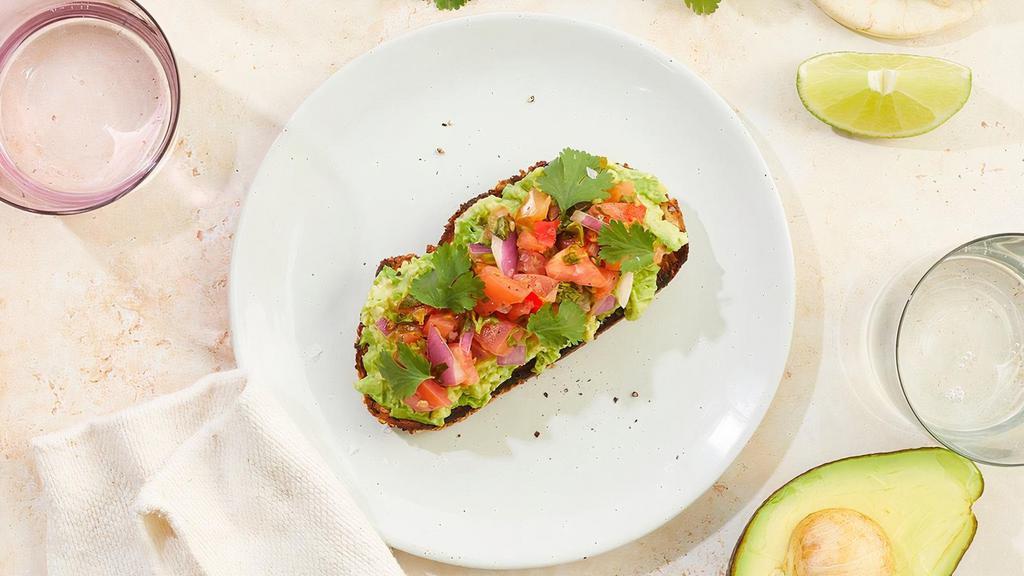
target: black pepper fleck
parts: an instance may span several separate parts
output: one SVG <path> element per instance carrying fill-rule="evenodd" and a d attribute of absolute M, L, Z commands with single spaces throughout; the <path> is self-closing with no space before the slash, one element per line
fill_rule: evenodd
<path fill-rule="evenodd" d="M 535 101 L 535 97 L 534 95 L 530 95 L 527 100 L 528 103 L 534 103 Z"/>
<path fill-rule="evenodd" d="M 617 398 L 619 397 L 613 397 L 613 403 L 617 403 L 619 399 Z"/>
<path fill-rule="evenodd" d="M 637 391 L 633 391 L 631 394 L 632 397 L 635 398 L 639 397 L 639 393 Z"/>
<path fill-rule="evenodd" d="M 441 147 L 437 147 L 436 149 L 436 153 L 439 155 L 443 155 L 445 154 L 445 150 L 442 148 Z"/>
<path fill-rule="evenodd" d="M 539 431 L 535 431 L 534 433 L 534 437 L 537 438 L 540 436 L 540 432 Z"/>
<path fill-rule="evenodd" d="M 544 392 L 543 395 L 545 398 L 549 397 L 549 394 L 546 392 Z"/>

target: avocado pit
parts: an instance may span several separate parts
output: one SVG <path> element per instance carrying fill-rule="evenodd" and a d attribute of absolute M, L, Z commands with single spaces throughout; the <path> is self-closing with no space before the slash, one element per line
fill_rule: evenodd
<path fill-rule="evenodd" d="M 892 576 L 895 572 L 890 541 L 880 526 L 864 514 L 848 508 L 830 508 L 811 513 L 802 519 L 792 531 L 786 556 L 786 576 Z"/>

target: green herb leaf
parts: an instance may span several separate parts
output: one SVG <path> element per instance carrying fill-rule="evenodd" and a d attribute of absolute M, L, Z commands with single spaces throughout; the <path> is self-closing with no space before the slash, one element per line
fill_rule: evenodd
<path fill-rule="evenodd" d="M 437 8 L 441 10 L 456 10 L 460 8 L 470 0 L 434 0 Z"/>
<path fill-rule="evenodd" d="M 559 305 L 556 313 L 550 303 L 544 305 L 534 314 L 530 316 L 527 326 L 528 330 L 537 335 L 542 344 L 559 349 L 580 342 L 584 338 L 586 318 L 582 308 L 573 301 L 563 301 Z"/>
<path fill-rule="evenodd" d="M 483 294 L 483 282 L 470 272 L 471 262 L 466 247 L 445 244 L 438 247 L 432 257 L 433 269 L 413 280 L 410 287 L 410 294 L 421 302 L 437 308 L 448 309 L 458 313 L 472 309 Z"/>
<path fill-rule="evenodd" d="M 598 242 L 601 247 L 600 252 L 600 258 L 610 262 L 621 262 L 621 271 L 635 271 L 653 263 L 655 236 L 639 224 L 632 224 L 628 227 L 621 222 L 613 220 L 603 227 L 598 235 Z"/>
<path fill-rule="evenodd" d="M 721 1 L 722 0 L 684 0 L 684 3 L 694 11 L 697 15 L 707 15 L 716 11 Z M 440 2 L 444 0 L 436 0 Z"/>
<path fill-rule="evenodd" d="M 608 197 L 608 191 L 613 185 L 613 179 L 611 174 L 600 169 L 600 159 L 585 152 L 565 148 L 558 157 L 544 168 L 544 172 L 537 180 L 538 186 L 555 200 L 564 214 L 573 206 L 581 202 L 587 202 Z"/>
<path fill-rule="evenodd" d="M 393 392 L 400 398 L 405 399 L 412 395 L 423 381 L 431 377 L 429 361 L 406 344 L 398 342 L 398 362 L 388 353 L 382 354 L 378 365 L 378 370 Z"/>

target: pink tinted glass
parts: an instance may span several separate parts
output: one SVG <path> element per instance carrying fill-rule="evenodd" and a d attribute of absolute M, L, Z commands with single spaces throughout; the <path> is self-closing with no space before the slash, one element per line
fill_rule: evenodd
<path fill-rule="evenodd" d="M 173 53 L 160 27 L 140 5 L 128 0 L 104 0 L 97 2 L 66 2 L 35 0 L 6 0 L 0 3 L 0 170 L 0 200 L 28 211 L 51 214 L 73 214 L 104 206 L 131 191 L 154 170 L 172 142 L 179 106 L 179 77 Z"/>

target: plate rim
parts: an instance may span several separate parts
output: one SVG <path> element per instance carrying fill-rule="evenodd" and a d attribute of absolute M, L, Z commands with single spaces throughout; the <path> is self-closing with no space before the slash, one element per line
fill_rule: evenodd
<path fill-rule="evenodd" d="M 678 498 L 660 514 L 652 515 L 650 525 L 640 530 L 602 539 L 601 545 L 592 547 L 584 558 L 606 553 L 643 538 L 652 533 L 683 512 L 699 499 L 735 461 L 762 423 L 776 395 L 789 360 L 795 326 L 797 291 L 794 248 L 784 204 L 766 160 L 753 136 L 736 110 L 696 72 L 644 39 L 604 24 L 555 14 L 514 11 L 500 11 L 482 14 L 456 17 L 411 29 L 362 53 L 326 78 L 302 100 L 282 126 L 281 130 L 268 148 L 242 200 L 232 245 L 228 276 L 228 308 L 230 339 L 237 366 L 246 369 L 246 349 L 242 335 L 241 304 L 244 298 L 237 280 L 240 260 L 235 257 L 239 246 L 249 237 L 243 232 L 252 206 L 249 198 L 267 167 L 266 161 L 277 148 L 286 133 L 286 129 L 314 98 L 330 84 L 363 65 L 380 51 L 448 29 L 480 22 L 525 21 L 538 21 L 578 27 L 607 36 L 609 40 L 627 43 L 654 57 L 667 68 L 665 72 L 686 76 L 709 102 L 734 123 L 743 146 L 752 153 L 764 175 L 765 182 L 774 199 L 770 204 L 771 216 L 779 222 L 785 253 L 779 256 L 786 265 L 785 273 L 779 275 L 785 282 L 784 339 L 780 350 L 781 364 L 765 389 L 768 393 L 751 414 L 751 422 L 756 423 L 743 432 L 722 459 L 723 469 L 691 498 Z M 395 534 L 386 534 L 379 526 L 373 526 L 388 545 L 412 555 L 450 565 L 478 569 L 526 569 L 548 567 L 581 560 L 581 556 L 575 551 L 532 561 L 512 563 L 498 563 L 472 558 L 460 558 L 456 560 Z M 321 454 L 333 472 L 337 476 L 326 455 Z"/>

